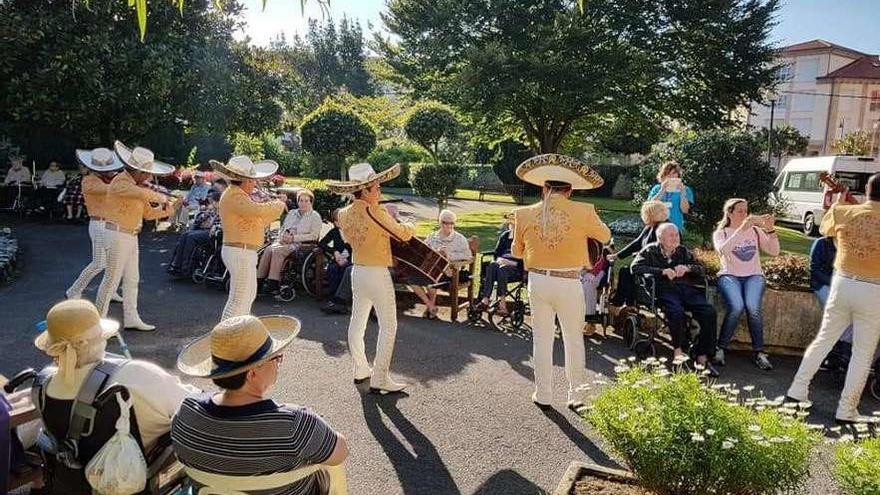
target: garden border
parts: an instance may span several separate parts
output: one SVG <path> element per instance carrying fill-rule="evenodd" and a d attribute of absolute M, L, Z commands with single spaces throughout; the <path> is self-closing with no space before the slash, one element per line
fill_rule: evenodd
<path fill-rule="evenodd" d="M 636 484 L 636 480 L 631 472 L 624 470 L 606 467 L 593 463 L 588 463 L 580 461 L 572 461 L 566 470 L 561 480 L 554 491 L 552 495 L 572 495 L 576 481 L 585 473 L 608 479 L 614 481 L 625 483 Z"/>

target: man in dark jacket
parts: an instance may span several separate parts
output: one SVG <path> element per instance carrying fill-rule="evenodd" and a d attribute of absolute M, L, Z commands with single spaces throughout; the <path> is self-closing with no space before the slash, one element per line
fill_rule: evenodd
<path fill-rule="evenodd" d="M 687 345 L 689 337 L 687 330 L 688 317 L 684 312 L 689 311 L 700 326 L 700 333 L 693 353 L 698 364 L 704 366 L 712 376 L 718 376 L 718 372 L 708 359 L 714 352 L 717 323 L 717 315 L 714 307 L 706 299 L 703 284 L 704 269 L 698 262 L 691 251 L 681 244 L 678 229 L 674 224 L 664 223 L 657 228 L 658 242 L 649 244 L 636 255 L 631 267 L 634 276 L 655 276 L 657 303 L 664 312 L 670 331 L 675 358 L 682 355 Z"/>

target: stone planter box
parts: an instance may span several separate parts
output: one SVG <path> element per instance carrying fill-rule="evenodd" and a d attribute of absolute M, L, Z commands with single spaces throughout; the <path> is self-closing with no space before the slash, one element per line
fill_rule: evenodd
<path fill-rule="evenodd" d="M 625 484 L 632 485 L 636 484 L 635 479 L 630 472 L 623 470 L 608 468 L 595 464 L 575 461 L 570 464 L 557 487 L 552 495 L 573 495 L 576 482 L 586 476 L 603 479 L 621 484 Z"/>
<path fill-rule="evenodd" d="M 768 287 L 765 293 L 763 307 L 765 348 L 769 353 L 800 356 L 816 335 L 820 327 L 823 311 L 812 292 L 807 292 L 772 289 Z M 731 345 L 731 349 L 751 350 L 751 340 L 748 330 L 745 312 L 740 318 L 740 322 Z M 719 332 L 725 312 L 723 298 L 713 287 L 711 293 L 719 318 Z"/>

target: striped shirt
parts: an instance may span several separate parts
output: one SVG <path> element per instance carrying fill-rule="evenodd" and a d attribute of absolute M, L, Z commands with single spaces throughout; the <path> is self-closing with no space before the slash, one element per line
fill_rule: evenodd
<path fill-rule="evenodd" d="M 322 463 L 327 460 L 335 448 L 338 436 L 324 420 L 311 410 L 300 406 L 279 404 L 271 399 L 236 407 L 217 405 L 212 401 L 212 392 L 185 399 L 172 423 L 171 436 L 177 456 L 183 464 L 204 471 L 229 476 L 258 475 L 289 471 L 305 466 Z M 291 485 L 277 489 L 247 492 L 255 495 L 309 495 L 321 493 L 318 473 Z"/>

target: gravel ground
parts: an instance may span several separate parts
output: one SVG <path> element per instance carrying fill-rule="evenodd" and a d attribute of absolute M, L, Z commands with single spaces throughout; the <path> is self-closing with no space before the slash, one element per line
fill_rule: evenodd
<path fill-rule="evenodd" d="M 347 467 L 352 494 L 528 494 L 552 492 L 571 460 L 589 460 L 606 465 L 615 465 L 603 452 L 598 437 L 582 420 L 564 408 L 564 369 L 555 367 L 556 409 L 541 413 L 529 400 L 532 389 L 531 344 L 529 334 L 506 334 L 480 327 L 401 316 L 392 370 L 412 385 L 410 396 L 398 399 L 378 398 L 352 386 L 346 347 L 347 317 L 324 317 L 315 302 L 304 297 L 285 305 L 263 298 L 254 305 L 254 314 L 291 313 L 303 321 L 302 337 L 289 350 L 274 395 L 277 399 L 311 406 L 347 437 L 352 451 Z M 32 346 L 33 324 L 42 319 L 87 261 L 89 245 L 85 226 L 27 224 L 14 226 L 23 251 L 24 268 L 19 279 L 0 288 L 0 372 L 8 376 L 25 367 L 43 366 L 48 360 Z M 125 334 L 136 357 L 153 360 L 170 370 L 183 343 L 208 331 L 218 318 L 227 295 L 220 290 L 168 279 L 163 267 L 177 236 L 161 233 L 141 234 L 141 276 L 140 303 L 143 319 L 158 326 L 156 334 Z M 795 358 L 775 357 L 776 371 L 761 373 L 749 363 L 747 354 L 734 354 L 724 371 L 725 379 L 742 385 L 752 383 L 772 397 L 783 394 L 799 362 Z M 629 355 L 616 336 L 587 338 L 587 365 L 591 374 L 612 374 L 615 361 Z M 814 409 L 810 421 L 830 424 L 841 381 L 835 377 L 819 375 L 813 388 Z M 830 453 L 825 446 L 816 456 L 808 494 L 836 494 L 828 472 Z M 866 398 L 861 407 L 867 412 L 880 408 L 876 401 Z M 374 349 L 376 329 L 372 323 L 368 331 L 368 349 Z M 557 363 L 562 359 L 562 344 L 557 340 Z M 121 308 L 113 304 L 112 316 L 121 316 Z M 97 280 L 86 296 L 94 297 Z"/>

